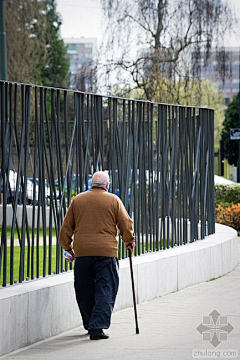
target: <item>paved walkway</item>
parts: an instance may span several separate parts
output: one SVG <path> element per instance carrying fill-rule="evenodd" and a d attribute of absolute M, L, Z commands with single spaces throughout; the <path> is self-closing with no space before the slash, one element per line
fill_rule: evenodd
<path fill-rule="evenodd" d="M 133 309 L 126 309 L 113 314 L 111 327 L 108 332 L 110 336 L 109 340 L 90 341 L 84 329 L 78 328 L 63 334 L 1 357 L 0 359 L 33 360 L 64 360 L 68 359 L 95 360 L 175 360 L 189 360 L 198 354 L 198 358 L 240 359 L 240 263 L 232 272 L 218 279 L 193 286 L 181 291 L 158 298 L 150 302 L 138 305 L 140 335 L 135 335 L 135 329 Z M 206 340 L 204 342 L 202 336 L 196 329 L 203 321 L 203 316 L 208 316 L 215 309 L 222 316 L 227 316 L 227 321 L 235 328 L 228 334 L 227 340 L 222 341 L 216 348 Z M 239 355 L 236 357 L 229 355 L 231 350 L 238 350 Z M 214 351 L 215 357 L 209 357 L 209 351 Z M 226 329 L 230 331 L 232 327 L 228 325 Z M 227 351 L 224 355 L 220 355 L 222 351 Z M 223 322 L 226 318 L 221 318 Z"/>

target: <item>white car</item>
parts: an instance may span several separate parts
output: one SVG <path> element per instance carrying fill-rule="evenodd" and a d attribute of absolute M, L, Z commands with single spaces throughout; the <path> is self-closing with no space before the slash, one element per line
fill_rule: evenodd
<path fill-rule="evenodd" d="M 11 203 L 13 199 L 15 199 L 17 188 L 17 177 L 18 175 L 16 171 L 10 170 L 9 173 L 7 185 L 7 203 Z M 27 204 L 32 204 L 34 199 L 33 194 L 34 196 L 34 182 L 28 179 L 27 180 L 27 185 L 26 194 Z M 18 198 L 18 202 L 20 205 L 23 201 L 22 182 L 23 181 L 24 183 L 24 177 L 21 178 L 23 179 L 20 178 L 18 190 L 19 193 Z M 38 179 L 36 179 L 35 195 L 35 199 L 36 203 L 37 204 L 39 200 L 39 186 Z M 45 179 L 45 198 L 47 201 L 50 197 L 50 188 Z M 3 185 L 2 180 L 1 169 L 0 171 L 0 192 L 3 192 Z"/>

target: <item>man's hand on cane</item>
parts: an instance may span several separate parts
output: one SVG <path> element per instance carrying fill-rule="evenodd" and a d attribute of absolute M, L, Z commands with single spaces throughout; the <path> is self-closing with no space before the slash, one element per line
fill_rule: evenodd
<path fill-rule="evenodd" d="M 131 255 L 132 254 L 135 246 L 135 243 L 127 243 L 126 245 L 126 249 L 131 251 Z"/>

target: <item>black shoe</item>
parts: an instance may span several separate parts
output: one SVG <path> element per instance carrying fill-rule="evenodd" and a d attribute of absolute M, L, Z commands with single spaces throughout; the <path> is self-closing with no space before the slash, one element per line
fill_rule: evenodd
<path fill-rule="evenodd" d="M 90 340 L 94 340 L 107 339 L 110 337 L 101 330 L 100 331 L 91 333 L 90 336 Z"/>

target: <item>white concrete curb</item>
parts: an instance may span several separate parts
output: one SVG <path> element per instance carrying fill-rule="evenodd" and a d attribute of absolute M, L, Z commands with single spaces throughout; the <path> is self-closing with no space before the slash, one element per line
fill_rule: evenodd
<path fill-rule="evenodd" d="M 70 272 L 0 289 L 0 356 L 17 349 L 68 330 L 82 324 L 75 299 L 73 284 L 73 271 Z M 225 274 L 232 270 L 237 264 L 237 232 L 227 226 L 216 224 L 216 234 L 212 235 L 201 241 L 175 248 L 133 258 L 135 284 L 138 303 L 150 300 L 154 298 Z M 120 286 L 116 303 L 115 311 L 132 306 L 132 295 L 129 265 L 129 259 L 120 260 Z"/>

